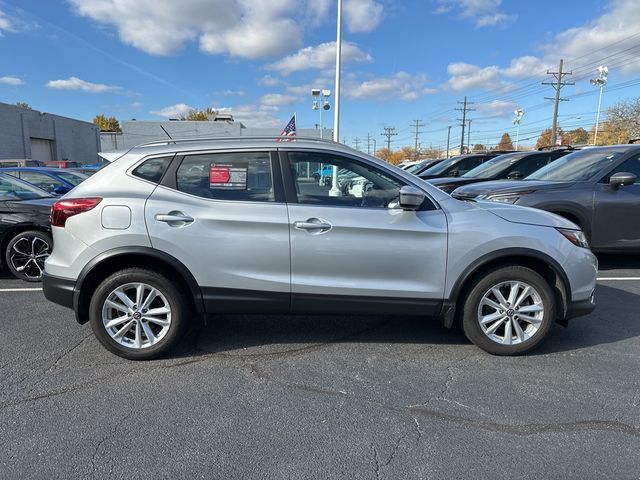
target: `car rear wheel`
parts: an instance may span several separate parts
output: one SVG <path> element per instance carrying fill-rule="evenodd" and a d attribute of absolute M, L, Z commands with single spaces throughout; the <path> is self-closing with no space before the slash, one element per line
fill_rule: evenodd
<path fill-rule="evenodd" d="M 14 276 L 25 281 L 32 282 L 37 282 L 41 281 L 46 258 L 50 255 L 53 243 L 50 235 L 44 232 L 35 230 L 20 232 L 9 241 L 5 254 L 5 263 Z"/>
<path fill-rule="evenodd" d="M 555 317 L 555 302 L 552 290 L 544 278 L 534 271 L 525 267 L 513 265 L 497 268 L 480 277 L 467 293 L 462 309 L 462 322 L 464 333 L 473 343 L 489 353 L 497 355 L 517 355 L 525 353 L 540 343 L 546 335 Z"/>
<path fill-rule="evenodd" d="M 89 310 L 90 324 L 98 340 L 110 351 L 121 357 L 134 360 L 144 360 L 156 358 L 170 351 L 179 342 L 189 320 L 189 309 L 183 293 L 164 275 L 150 270 L 138 268 L 131 268 L 116 272 L 104 280 L 97 288 L 91 300 Z"/>

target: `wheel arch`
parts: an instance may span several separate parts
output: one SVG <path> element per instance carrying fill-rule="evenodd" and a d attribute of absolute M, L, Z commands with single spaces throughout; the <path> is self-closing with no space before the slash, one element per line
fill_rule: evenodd
<path fill-rule="evenodd" d="M 510 248 L 492 252 L 481 257 L 471 264 L 456 281 L 449 296 L 449 300 L 445 302 L 443 313 L 443 321 L 446 327 L 452 326 L 456 317 L 455 312 L 459 310 L 459 303 L 463 300 L 466 293 L 471 287 L 476 279 L 482 276 L 486 271 L 500 266 L 513 265 L 518 265 L 530 268 L 542 276 L 553 290 L 556 303 L 557 320 L 563 323 L 566 316 L 569 295 L 571 291 L 568 278 L 564 270 L 559 263 L 545 253 L 525 248 Z"/>
<path fill-rule="evenodd" d="M 109 275 L 121 269 L 131 267 L 149 268 L 163 273 L 170 279 L 178 284 L 185 292 L 193 310 L 199 314 L 204 312 L 202 293 L 200 288 L 192 274 L 184 264 L 174 257 L 164 252 L 148 247 L 125 247 L 113 249 L 102 253 L 89 262 L 83 269 L 78 277 L 74 290 L 73 305 L 78 323 L 83 324 L 89 321 L 88 313 L 89 305 L 93 293 L 101 281 Z"/>

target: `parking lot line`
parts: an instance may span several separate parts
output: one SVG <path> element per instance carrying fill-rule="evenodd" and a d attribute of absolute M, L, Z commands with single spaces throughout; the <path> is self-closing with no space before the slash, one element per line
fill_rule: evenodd
<path fill-rule="evenodd" d="M 42 291 L 42 288 L 7 288 L 5 289 L 0 289 L 0 292 L 11 292 L 30 291 Z"/>
<path fill-rule="evenodd" d="M 640 277 L 598 277 L 597 280 L 600 281 L 639 281 Z"/>

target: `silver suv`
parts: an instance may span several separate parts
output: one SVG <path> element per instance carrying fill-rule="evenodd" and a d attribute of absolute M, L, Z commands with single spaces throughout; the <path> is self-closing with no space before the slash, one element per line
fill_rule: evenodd
<path fill-rule="evenodd" d="M 459 321 L 468 339 L 489 353 L 503 355 L 521 354 L 540 343 L 554 321 L 562 321 L 593 310 L 597 263 L 581 231 L 572 222 L 550 213 L 512 205 L 457 200 L 420 179 L 382 161 L 336 143 L 311 139 L 245 138 L 230 139 L 171 140 L 137 146 L 75 188 L 52 207 L 53 254 L 47 259 L 43 285 L 47 299 L 74 309 L 78 323 L 90 322 L 97 339 L 111 352 L 129 359 L 151 359 L 167 352 L 176 344 L 190 322 L 209 314 L 233 313 L 314 314 L 389 314 L 440 317 L 447 328 Z M 357 188 L 345 188 L 358 178 Z"/>

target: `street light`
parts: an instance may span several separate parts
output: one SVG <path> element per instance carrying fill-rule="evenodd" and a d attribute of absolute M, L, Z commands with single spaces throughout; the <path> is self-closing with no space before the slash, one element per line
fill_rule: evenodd
<path fill-rule="evenodd" d="M 340 99 L 341 59 L 342 20 L 342 0 L 338 0 L 337 9 L 337 24 L 336 47 L 335 89 L 335 107 L 334 114 L 333 137 L 333 141 L 339 142 L 340 114 Z M 338 186 L 338 168 L 334 164 L 332 174 L 332 186 L 329 192 L 329 196 L 335 197 L 340 196 L 341 192 Z"/>
<path fill-rule="evenodd" d="M 518 150 L 519 138 L 519 133 L 521 121 L 524 114 L 524 109 L 520 108 L 519 108 L 514 111 L 515 117 L 512 123 L 517 126 L 516 143 L 515 148 L 516 152 Z"/>
<path fill-rule="evenodd" d="M 599 125 L 599 120 L 603 90 L 603 89 L 607 82 L 608 78 L 608 66 L 599 66 L 597 70 L 598 70 L 599 74 L 598 78 L 590 80 L 591 85 L 599 87 L 600 89 L 598 104 L 597 115 L 594 137 L 594 145 L 597 145 L 597 137 Z"/>
<path fill-rule="evenodd" d="M 312 99 L 313 97 L 312 110 L 319 110 L 320 130 L 320 138 L 323 139 L 323 129 L 322 112 L 323 110 L 328 111 L 331 107 L 329 100 L 329 98 L 331 95 L 331 90 L 323 89 L 315 89 L 315 88 L 311 90 Z"/>

